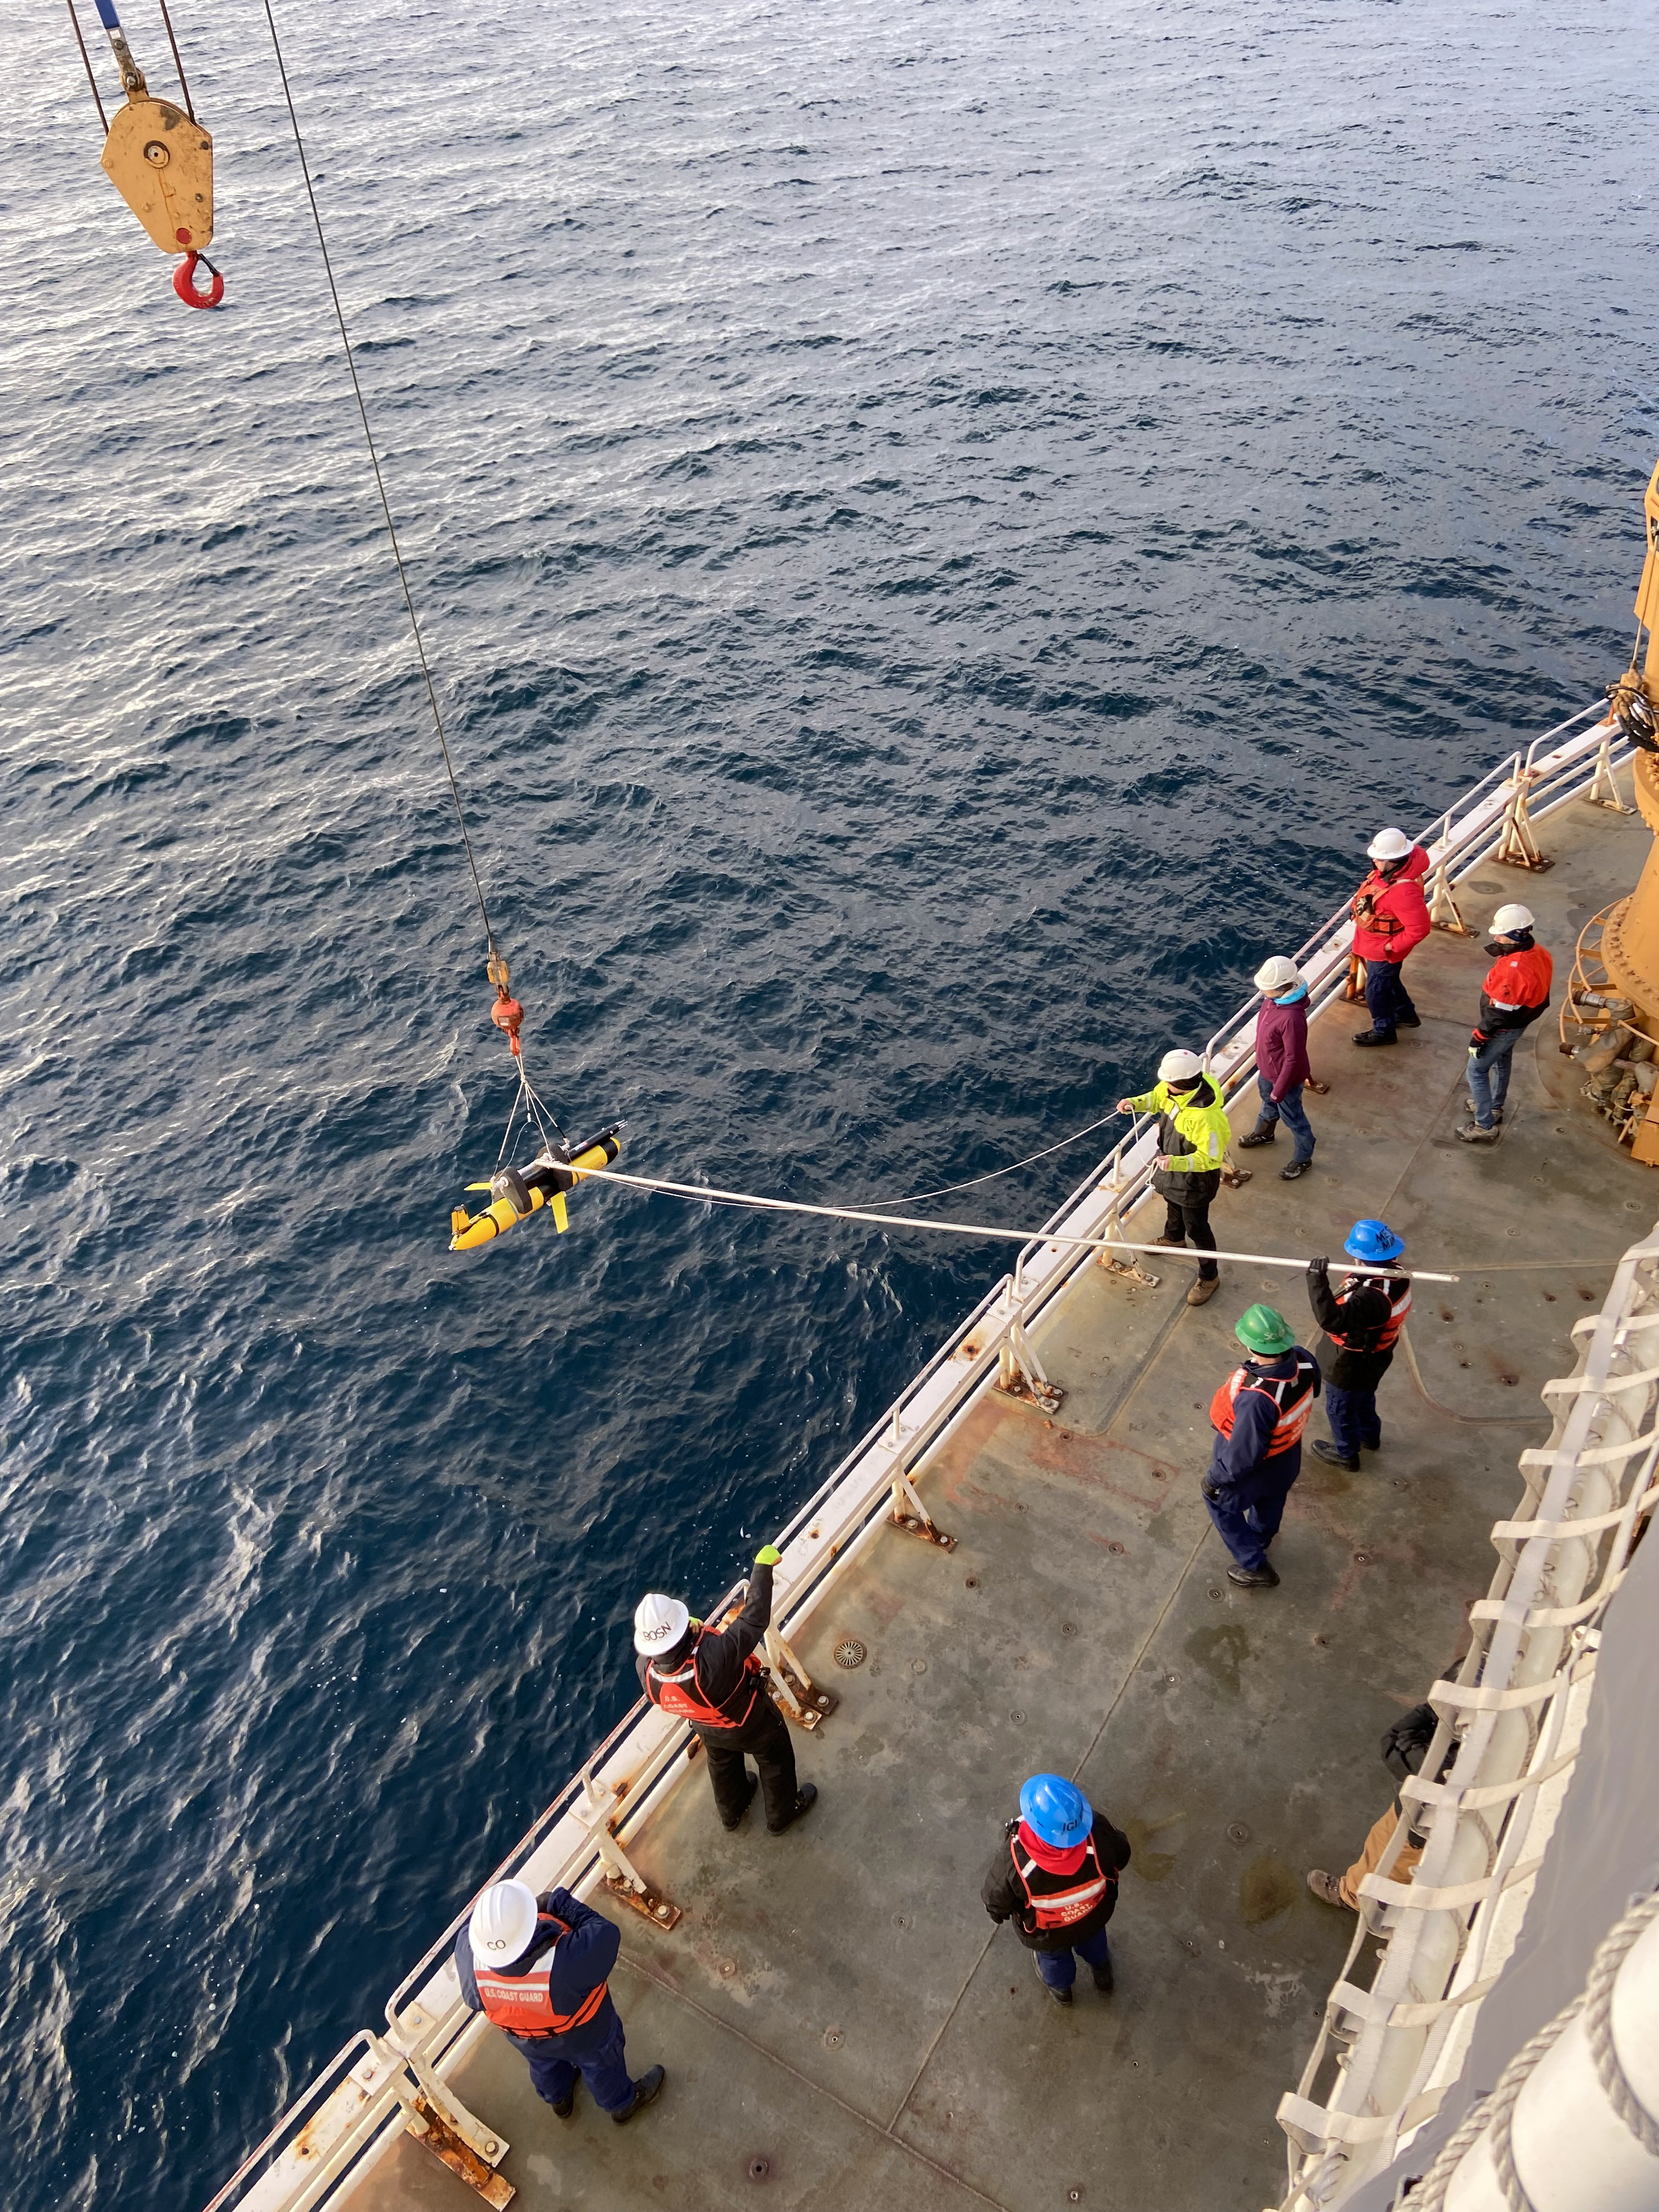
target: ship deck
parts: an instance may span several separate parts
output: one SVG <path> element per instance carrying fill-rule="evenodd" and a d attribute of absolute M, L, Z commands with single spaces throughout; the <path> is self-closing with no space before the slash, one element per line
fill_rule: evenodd
<path fill-rule="evenodd" d="M 1239 1591 L 1199 1498 L 1211 1391 L 1235 1361 L 1232 1321 L 1259 1297 L 1311 1332 L 1298 1275 L 1230 1265 L 1207 1307 L 1187 1308 L 1191 1260 L 1158 1257 L 1156 1290 L 1093 1268 L 1037 1341 L 1066 1399 L 1054 1419 L 996 1395 L 983 1398 L 924 1472 L 921 1493 L 956 1550 L 884 1534 L 836 1587 L 797 1646 L 842 1702 L 798 1755 L 822 1801 L 787 1837 L 721 1832 L 698 1767 L 629 1848 L 685 1916 L 668 1936 L 627 1915 L 614 1985 L 635 2072 L 660 2060 L 669 2078 L 655 2106 L 618 2130 L 580 2092 L 568 2124 L 536 2100 L 518 2054 L 486 2030 L 448 2070 L 463 2100 L 513 2143 L 502 2166 L 525 2212 L 698 2212 L 737 2203 L 867 2212 L 1090 2207 L 1091 2212 L 1249 2212 L 1282 2196 L 1285 2160 L 1273 2110 L 1301 2069 L 1352 1923 L 1310 1895 L 1304 1870 L 1346 1867 L 1391 1794 L 1377 1738 L 1446 1666 L 1492 1566 L 1488 1530 L 1517 1500 L 1516 1454 L 1548 1434 L 1538 1388 L 1571 1366 L 1570 1324 L 1601 1305 L 1619 1255 L 1652 1210 L 1651 1187 L 1584 1102 L 1548 1016 L 1522 1042 L 1503 1141 L 1483 1151 L 1455 1141 L 1468 1023 L 1485 962 L 1479 942 L 1435 935 L 1409 969 L 1423 1026 L 1390 1052 L 1355 1051 L 1352 1009 L 1331 1009 L 1315 1029 L 1316 1166 L 1296 1185 L 1278 1180 L 1289 1146 L 1240 1155 L 1255 1176 L 1213 1209 L 1224 1247 L 1334 1254 L 1355 1217 L 1380 1213 L 1407 1237 L 1409 1261 L 1462 1279 L 1419 1289 L 1410 1330 L 1423 1387 L 1398 1358 L 1381 1395 L 1384 1449 L 1352 1477 L 1308 1456 L 1274 1553 L 1281 1588 Z M 1083 1978 L 1069 2011 L 1051 2003 L 1012 1931 L 988 1922 L 978 1887 L 1023 1777 L 1037 1767 L 1068 1771 L 1134 1843 L 1111 1934 L 1118 1988 L 1104 1999 Z M 1529 879 L 1488 862 L 1460 890 L 1477 927 L 1504 898 L 1526 897 L 1556 958 L 1558 1004 L 1583 923 L 1634 881 L 1650 841 L 1644 825 L 1571 802 L 1543 825 L 1553 870 Z M 361 2205 L 469 2212 L 478 2198 L 404 2136 L 352 2192 Z M 868 1646 L 866 1663 L 838 1674 L 830 1647 L 848 1636 Z"/>

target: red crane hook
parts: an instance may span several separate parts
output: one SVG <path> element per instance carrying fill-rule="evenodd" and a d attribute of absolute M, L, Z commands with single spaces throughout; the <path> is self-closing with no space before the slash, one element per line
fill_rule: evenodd
<path fill-rule="evenodd" d="M 174 270 L 172 281 L 176 294 L 182 301 L 191 307 L 204 309 L 216 307 L 222 301 L 225 289 L 223 276 L 204 254 L 191 249 Z M 198 262 L 208 270 L 211 280 L 210 290 L 204 294 L 198 290 L 194 279 Z"/>

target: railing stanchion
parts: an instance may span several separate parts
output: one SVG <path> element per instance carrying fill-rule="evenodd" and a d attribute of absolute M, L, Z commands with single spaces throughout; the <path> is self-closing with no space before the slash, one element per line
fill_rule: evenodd
<path fill-rule="evenodd" d="M 496 2212 L 503 2212 L 517 2193 L 512 2185 L 495 2169 L 510 2146 L 463 2106 L 424 2062 L 400 2051 L 385 2039 L 370 2033 L 368 2040 L 375 2057 L 391 2069 L 388 2085 L 404 2114 L 404 2130 L 425 2151 L 465 2183 Z"/>
<path fill-rule="evenodd" d="M 1541 854 L 1532 829 L 1528 811 L 1528 792 L 1534 773 L 1518 752 L 1514 757 L 1512 774 L 1506 787 L 1503 822 L 1494 860 L 1532 872 L 1542 872 L 1554 864 Z"/>
<path fill-rule="evenodd" d="M 1622 815 L 1632 815 L 1637 810 L 1625 803 L 1620 796 L 1613 769 L 1611 753 L 1613 726 L 1610 720 L 1601 726 L 1600 744 L 1590 787 L 1583 795 L 1588 803 Z"/>
<path fill-rule="evenodd" d="M 1452 848 L 1450 811 L 1443 818 L 1440 837 L 1436 841 L 1440 854 L 1431 871 L 1428 904 L 1431 927 L 1455 934 L 1471 936 L 1476 933 L 1464 921 L 1449 882 L 1449 859 Z"/>

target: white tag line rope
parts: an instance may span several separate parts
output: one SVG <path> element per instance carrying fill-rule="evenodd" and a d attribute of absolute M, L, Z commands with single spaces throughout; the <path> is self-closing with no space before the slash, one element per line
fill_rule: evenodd
<path fill-rule="evenodd" d="M 836 1220 L 1020 1243 L 1154 1255 L 1176 1251 L 1182 1248 L 1110 1237 L 1090 1237 L 986 1224 L 964 1224 L 787 1201 L 707 1186 L 689 1185 L 625 1173 L 612 1168 L 574 1170 L 580 1180 L 599 1179 L 689 1200 L 729 1204 L 751 1209 Z M 1310 1262 L 1302 1259 L 1194 1248 L 1198 1259 L 1304 1270 Z M 1354 1274 L 1387 1276 L 1400 1272 L 1397 1268 L 1364 1265 L 1343 1259 L 1343 1270 Z M 1407 1269 L 1414 1281 L 1454 1284 L 1462 1279 L 1457 1275 Z"/>

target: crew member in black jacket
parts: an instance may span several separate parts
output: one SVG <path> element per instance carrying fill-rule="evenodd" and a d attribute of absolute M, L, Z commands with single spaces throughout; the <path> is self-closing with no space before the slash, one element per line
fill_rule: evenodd
<path fill-rule="evenodd" d="M 1315 1456 L 1351 1472 L 1359 1471 L 1359 1451 L 1380 1449 L 1382 1439 L 1375 1393 L 1389 1366 L 1413 1300 L 1410 1277 L 1395 1267 L 1405 1250 L 1404 1241 L 1379 1219 L 1357 1221 L 1343 1248 L 1352 1259 L 1388 1273 L 1348 1274 L 1334 1291 L 1328 1279 L 1329 1261 L 1321 1256 L 1309 1263 L 1308 1285 L 1311 1311 L 1323 1334 L 1315 1351 L 1324 1381 L 1324 1400 L 1333 1441 L 1314 1440 Z"/>
<path fill-rule="evenodd" d="M 1002 1843 L 981 1887 L 982 1901 L 994 1922 L 1013 1921 L 1020 1942 L 1033 1953 L 1036 1972 L 1057 2003 L 1071 2004 L 1079 1956 L 1091 1967 L 1096 1988 L 1109 1994 L 1115 1978 L 1105 1929 L 1116 1904 L 1119 1874 L 1131 1856 L 1129 1839 L 1091 1806 L 1073 1783 L 1056 1774 L 1032 1776 L 1020 1790 L 1019 1816 L 1007 1823 Z"/>
<path fill-rule="evenodd" d="M 799 1784 L 787 1723 L 767 1692 L 755 1652 L 770 1624 L 773 1569 L 781 1556 L 769 1544 L 758 1553 L 742 1609 L 725 1629 L 718 1632 L 691 1618 L 684 1602 L 654 1592 L 642 1599 L 635 1613 L 635 1643 L 641 1685 L 653 1705 L 690 1723 L 704 1745 L 711 1784 L 721 1824 L 728 1832 L 738 1828 L 755 1793 L 757 1783 L 748 1776 L 744 1753 L 755 1758 L 769 1833 L 780 1834 L 811 1808 L 818 1793 L 812 1784 Z"/>

